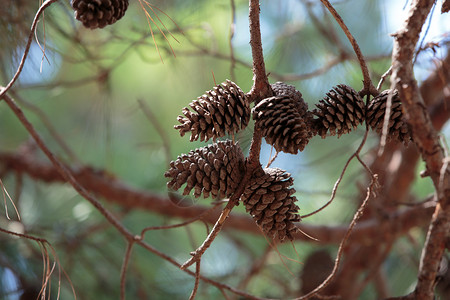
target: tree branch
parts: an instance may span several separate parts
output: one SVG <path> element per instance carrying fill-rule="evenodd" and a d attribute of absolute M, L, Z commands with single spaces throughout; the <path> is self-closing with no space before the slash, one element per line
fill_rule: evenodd
<path fill-rule="evenodd" d="M 250 39 L 250 43 L 252 51 L 253 65 L 254 83 L 252 88 L 250 92 L 250 101 L 257 101 L 273 95 L 273 92 L 268 81 L 266 73 L 263 52 L 261 37 L 260 26 L 260 5 L 259 0 L 249 0 L 249 17 Z"/>
<path fill-rule="evenodd" d="M 437 199 L 439 203 L 434 214 L 427 234 L 427 238 L 422 253 L 417 285 L 413 295 L 419 299 L 433 299 L 436 276 L 445 247 L 445 240 L 450 230 L 450 182 L 448 165 L 444 163 L 445 155 L 436 132 L 431 124 L 430 117 L 427 111 L 414 76 L 413 67 L 413 60 L 416 46 L 423 25 L 435 1 L 429 0 L 416 0 L 411 3 L 409 14 L 403 28 L 394 34 L 393 60 L 391 82 L 392 86 L 398 89 L 407 120 L 412 129 L 413 138 L 425 163 L 436 190 Z"/>
<path fill-rule="evenodd" d="M 364 88 L 362 95 L 372 94 L 376 95 L 377 91 L 372 82 L 370 78 L 370 74 L 366 63 L 364 57 L 358 44 L 341 17 L 328 0 L 320 0 L 327 8 L 333 16 L 340 26 L 346 35 L 352 46 L 360 64 L 363 76 Z"/>
<path fill-rule="evenodd" d="M 90 202 L 105 218 L 109 223 L 113 226 L 125 237 L 128 239 L 135 237 L 117 220 L 117 218 L 111 213 L 80 184 L 79 184 L 70 171 L 56 156 L 46 145 L 43 140 L 25 116 L 21 109 L 17 106 L 12 98 L 5 94 L 0 99 L 3 99 L 14 113 L 22 124 L 33 138 L 38 146 L 51 162 L 56 170 L 63 179 L 65 181 L 71 184 L 74 189 L 84 198 Z"/>

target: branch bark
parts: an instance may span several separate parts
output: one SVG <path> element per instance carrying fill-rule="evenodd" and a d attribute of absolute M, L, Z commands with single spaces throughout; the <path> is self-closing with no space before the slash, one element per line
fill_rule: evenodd
<path fill-rule="evenodd" d="M 250 92 L 250 101 L 260 100 L 273 95 L 273 92 L 270 86 L 266 72 L 265 67 L 261 37 L 260 26 L 260 7 L 259 0 L 249 0 L 249 17 L 250 39 L 251 48 L 252 50 L 254 82 L 253 86 Z"/>
<path fill-rule="evenodd" d="M 431 123 L 430 117 L 420 93 L 413 71 L 413 59 L 417 42 L 423 25 L 435 1 L 429 0 L 416 0 L 411 3 L 409 14 L 403 28 L 394 34 L 394 41 L 391 83 L 393 87 L 397 88 L 402 101 L 406 118 L 412 129 L 413 138 L 425 163 L 436 190 L 436 195 L 438 203 L 429 228 L 426 241 L 422 253 L 417 285 L 414 294 L 417 299 L 433 299 L 435 282 L 440 263 L 445 247 L 445 241 L 450 231 L 450 184 L 448 163 L 446 163 L 444 150 L 440 144 L 439 138 Z"/>
<path fill-rule="evenodd" d="M 352 46 L 360 64 L 361 70 L 362 70 L 364 87 L 362 94 L 363 95 L 371 94 L 375 95 L 378 93 L 371 80 L 369 71 L 363 55 L 359 46 L 356 40 L 350 32 L 348 28 L 341 17 L 328 0 L 320 0 L 324 4 L 330 12 L 343 30 Z"/>

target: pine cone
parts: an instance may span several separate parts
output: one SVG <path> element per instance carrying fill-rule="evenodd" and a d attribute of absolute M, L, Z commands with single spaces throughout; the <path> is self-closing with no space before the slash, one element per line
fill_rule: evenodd
<path fill-rule="evenodd" d="M 72 6 L 75 11 L 75 18 L 83 23 L 84 26 L 91 29 L 102 28 L 106 26 L 114 23 L 123 17 L 127 9 L 128 5 L 128 0 L 72 0 Z"/>
<path fill-rule="evenodd" d="M 328 276 L 332 272 L 334 265 L 334 261 L 329 253 L 327 249 L 321 249 L 313 251 L 309 254 L 303 264 L 303 267 L 300 278 L 301 284 L 301 294 L 305 295 L 309 293 L 322 283 Z M 310 298 L 313 299 L 322 299 L 320 298 Z"/>
<path fill-rule="evenodd" d="M 312 132 L 309 125 L 311 118 L 310 112 L 307 111 L 307 105 L 303 100 L 299 93 L 294 97 L 286 95 L 267 98 L 259 102 L 253 109 L 252 114 L 255 121 L 255 130 L 261 130 L 265 138 L 267 143 L 273 145 L 276 151 L 282 151 L 288 153 L 297 154 L 298 151 L 302 151 L 308 143 L 312 136 Z"/>
<path fill-rule="evenodd" d="M 297 110 L 306 112 L 308 110 L 308 106 L 303 99 L 302 96 L 301 92 L 297 90 L 294 86 L 281 82 L 277 82 L 271 85 L 271 87 L 275 94 L 275 96 L 289 96 L 289 97 L 294 99 L 300 106 Z"/>
<path fill-rule="evenodd" d="M 203 197 L 207 198 L 211 192 L 213 198 L 221 197 L 222 198 L 229 197 L 233 194 L 242 178 L 244 167 L 244 157 L 239 145 L 227 140 L 216 143 L 191 151 L 187 154 L 183 154 L 170 163 L 170 169 L 165 173 L 165 177 L 173 178 L 167 185 L 170 189 L 177 190 L 187 182 L 182 195 L 188 195 L 194 187 L 194 195 L 197 199 L 203 192 Z"/>
<path fill-rule="evenodd" d="M 211 138 L 215 139 L 230 134 L 235 133 L 247 126 L 250 118 L 250 107 L 245 95 L 239 87 L 232 81 L 226 79 L 226 81 L 207 92 L 196 100 L 193 100 L 189 105 L 194 112 L 191 112 L 186 106 L 183 110 L 184 117 L 180 115 L 177 119 L 181 124 L 173 127 L 179 131 L 182 137 L 186 132 L 191 131 L 190 141 L 194 141 L 200 138 L 200 141 L 206 141 Z"/>
<path fill-rule="evenodd" d="M 328 131 L 333 135 L 337 134 L 338 137 L 349 132 L 363 122 L 365 117 L 365 104 L 357 92 L 352 88 L 346 85 L 340 84 L 328 92 L 326 97 L 316 105 L 317 108 L 312 113 L 318 117 L 314 119 L 314 133 L 319 135 L 323 138 L 325 138 Z"/>
<path fill-rule="evenodd" d="M 299 208 L 294 202 L 297 201 L 296 197 L 291 195 L 295 194 L 295 189 L 291 188 L 293 180 L 289 173 L 277 168 L 267 168 L 264 170 L 260 169 L 255 172 L 240 198 L 243 202 L 247 212 L 249 212 L 266 235 L 272 239 L 276 237 L 282 242 L 286 237 L 292 241 L 294 235 L 298 230 L 293 222 L 298 222 L 301 220 L 298 214 Z"/>
<path fill-rule="evenodd" d="M 407 145 L 411 139 L 411 135 L 407 124 L 404 119 L 402 109 L 402 104 L 397 90 L 394 90 L 392 94 L 391 110 L 388 127 L 387 140 L 397 139 Z M 381 135 L 385 116 L 386 106 L 388 97 L 391 90 L 385 90 L 379 94 L 379 95 L 372 99 L 368 106 L 366 114 L 366 121 L 371 128 Z"/>

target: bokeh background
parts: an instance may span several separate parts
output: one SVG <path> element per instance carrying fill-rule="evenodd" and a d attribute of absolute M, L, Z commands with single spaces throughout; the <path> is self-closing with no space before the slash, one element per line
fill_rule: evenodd
<path fill-rule="evenodd" d="M 182 108 L 216 84 L 231 78 L 247 93 L 252 85 L 251 54 L 248 23 L 248 1 L 208 1 L 152 1 L 150 7 L 137 0 L 132 0 L 124 17 L 114 25 L 98 30 L 85 29 L 74 17 L 69 1 L 59 1 L 50 6 L 39 23 L 29 56 L 19 80 L 10 93 L 48 145 L 64 162 L 73 167 L 88 166 L 102 171 L 134 188 L 167 197 L 165 172 L 169 161 L 204 144 L 181 137 L 173 127 Z M 17 206 L 21 217 L 19 221 L 8 199 L 6 204 L 11 220 L 6 219 L 5 208 L 0 209 L 0 226 L 9 230 L 31 234 L 48 240 L 75 289 L 78 299 L 118 299 L 120 292 L 120 272 L 126 245 L 122 236 L 86 201 L 67 184 L 47 183 L 8 169 L 0 160 L 0 178 Z M 297 87 L 311 109 L 335 85 L 344 83 L 359 91 L 363 87 L 360 67 L 344 34 L 319 1 L 297 0 L 272 1 L 262 0 L 261 5 L 261 25 L 264 53 L 270 82 L 284 81 Z M 302 241 L 278 245 L 279 254 L 271 248 L 264 236 L 229 229 L 225 228 L 202 259 L 202 274 L 234 287 L 239 287 L 256 296 L 286 299 L 299 296 L 302 285 L 301 275 L 309 254 L 325 251 L 320 261 L 334 260 L 338 245 Z M 295 179 L 296 196 L 302 213 L 312 212 L 328 201 L 333 187 L 346 161 L 360 144 L 365 128 L 361 128 L 343 137 L 313 138 L 304 151 L 296 155 L 280 153 L 272 165 L 289 171 Z M 371 0 L 344 0 L 333 3 L 359 44 L 368 62 L 375 85 L 389 67 L 393 40 L 391 34 L 399 29 L 407 11 L 407 1 Z M 136 246 L 132 254 L 127 276 L 127 298 L 132 299 L 188 299 L 195 280 L 159 257 Z M 38 243 L 0 233 L 0 299 L 26 299 L 24 292 L 39 293 L 42 277 L 42 255 Z M 6 85 L 18 66 L 39 1 L 7 0 L 0 12 L 0 85 Z M 395 241 L 383 267 L 391 295 L 402 295 L 413 289 L 426 227 L 417 227 Z M 350 164 L 333 203 L 320 213 L 303 220 L 306 224 L 348 225 L 369 181 L 361 165 L 354 161 Z M 449 16 L 439 14 L 441 1 L 437 1 L 436 6 L 422 33 L 421 50 L 416 56 L 415 71 L 419 84 L 428 77 L 447 54 L 450 28 Z M 205 225 L 200 221 L 180 228 L 148 232 L 145 241 L 182 263 L 206 236 Z M 27 132 L 4 102 L 0 102 L 0 152 L 4 154 L 28 151 L 35 159 L 48 162 L 36 148 Z M 184 220 L 139 209 L 125 208 L 102 199 L 106 207 L 119 217 L 126 227 L 137 233 L 145 227 L 179 223 Z M 431 180 L 418 178 L 423 166 L 419 165 L 411 193 L 419 202 L 433 192 Z M 221 299 L 225 296 L 216 287 L 202 283 L 196 299 Z M 247 154 L 253 129 L 251 125 L 235 137 Z M 184 197 L 180 206 L 209 206 L 212 200 Z M 69 281 L 62 275 L 60 299 L 74 299 Z M 371 132 L 362 153 L 363 158 L 379 144 L 379 137 Z M 372 281 L 364 289 L 359 299 L 375 299 L 377 287 Z M 266 143 L 261 151 L 261 161 L 264 165 L 275 154 Z M 51 299 L 56 299 L 59 282 L 57 274 L 52 278 Z M 253 277 L 248 274 L 259 258 L 265 262 Z M 155 23 L 148 21 L 142 7 L 146 8 Z M 246 214 L 242 204 L 233 213 Z M 449 130 L 444 126 L 443 136 L 448 138 Z M 382 87 L 389 88 L 389 79 Z"/>

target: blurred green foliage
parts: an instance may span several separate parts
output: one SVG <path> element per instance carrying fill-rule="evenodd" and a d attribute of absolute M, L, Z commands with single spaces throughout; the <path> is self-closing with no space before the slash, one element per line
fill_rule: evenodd
<path fill-rule="evenodd" d="M 198 142 L 191 143 L 172 129 L 182 108 L 205 91 L 228 78 L 233 79 L 246 93 L 252 86 L 251 55 L 248 37 L 248 1 L 236 1 L 236 24 L 233 45 L 237 62 L 231 78 L 230 41 L 231 1 L 173 1 L 152 1 L 153 8 L 173 36 L 164 29 L 158 19 L 154 19 L 165 32 L 167 40 L 152 23 L 155 43 L 139 1 L 132 1 L 125 17 L 116 24 L 101 30 L 86 30 L 77 22 L 67 1 L 58 1 L 47 10 L 36 34 L 46 54 L 34 43 L 23 73 L 12 91 L 18 103 L 29 102 L 43 112 L 78 158 L 75 162 L 61 149 L 35 111 L 24 108 L 27 116 L 52 150 L 68 163 L 81 163 L 105 170 L 132 186 L 161 194 L 166 194 L 164 173 L 168 161 L 203 144 Z M 24 176 L 18 206 L 25 232 L 47 239 L 53 246 L 61 264 L 73 284 L 79 299 L 118 299 L 119 279 L 126 243 L 95 209 L 66 185 L 41 183 Z M 306 1 L 265 1 L 261 3 L 262 37 L 267 70 L 271 82 L 275 82 L 278 75 L 308 73 L 320 68 L 343 51 L 353 57 L 351 47 L 342 32 L 329 16 L 329 22 L 342 46 L 321 35 L 308 13 Z M 301 210 L 304 214 L 318 208 L 328 200 L 332 188 L 348 157 L 358 147 L 363 133 L 362 128 L 347 136 L 323 140 L 316 136 L 300 155 L 281 154 L 273 165 L 293 173 Z M 375 84 L 389 66 L 391 47 L 385 1 L 336 1 L 336 7 L 367 56 L 375 59 L 369 62 Z M 195 280 L 167 262 L 143 249 L 134 247 L 126 279 L 128 299 L 187 299 Z M 261 256 L 269 243 L 262 237 L 231 231 L 223 231 L 202 259 L 202 271 L 206 276 L 237 287 L 255 259 Z M 42 267 L 38 244 L 0 233 L 0 299 L 17 299 L 22 290 L 20 285 L 40 286 Z M 38 6 L 36 1 L 11 2 L 0 12 L 1 84 L 6 85 L 17 66 L 33 15 Z M 253 278 L 247 289 L 249 293 L 265 297 L 294 297 L 299 287 L 298 274 L 303 266 L 272 253 L 267 265 L 259 276 Z M 314 78 L 289 82 L 299 88 L 311 108 L 335 85 L 343 83 L 362 89 L 362 75 L 355 59 L 345 61 Z M 352 162 L 332 206 L 303 222 L 318 224 L 347 224 L 353 215 L 359 191 L 355 182 L 364 185 L 366 178 L 360 165 Z M 186 227 L 147 233 L 145 241 L 181 262 L 189 258 L 189 253 L 202 242 L 206 234 L 204 224 L 195 223 Z M 386 270 L 392 278 L 391 288 L 398 296 L 409 291 L 414 280 L 419 246 L 411 247 L 408 241 L 401 239 L 395 246 Z M 15 151 L 31 138 L 5 104 L 0 102 L 0 151 Z M 123 224 L 137 234 L 143 227 L 177 223 L 181 221 L 143 211 L 128 211 L 107 203 L 106 207 L 122 218 Z M 307 242 L 295 243 L 298 257 L 291 244 L 279 246 L 280 254 L 302 262 L 315 247 Z M 170 144 L 170 153 L 165 152 L 161 135 L 139 106 L 139 99 L 151 109 Z M 201 283 L 197 299 L 220 299 L 224 296 L 217 288 Z M 18 184 L 15 174 L 8 173 L 0 177 L 13 198 Z M 62 275 L 61 299 L 73 299 L 69 281 Z M 432 191 L 430 183 L 422 181 L 415 191 L 422 198 Z M 251 128 L 237 136 L 247 152 L 252 133 Z M 315 1 L 309 7 L 319 20 L 325 20 L 324 11 Z M 269 160 L 271 148 L 264 144 L 261 159 L 264 164 Z M 20 18 L 19 24 L 3 22 L 8 14 Z M 52 299 L 56 299 L 58 280 L 55 276 L 52 285 Z M 0 224 L 3 229 L 12 227 L 1 212 Z M 374 299 L 370 286 L 360 299 Z M 371 134 L 366 149 L 378 141 Z M 209 200 L 195 200 L 194 204 L 208 205 Z M 327 248 L 334 255 L 337 249 L 334 245 Z M 423 232 L 417 232 L 417 239 L 423 238 Z M 244 213 L 241 205 L 235 211 Z M 7 273 L 14 270 L 23 275 Z M 8 203 L 10 216 L 13 210 Z"/>

